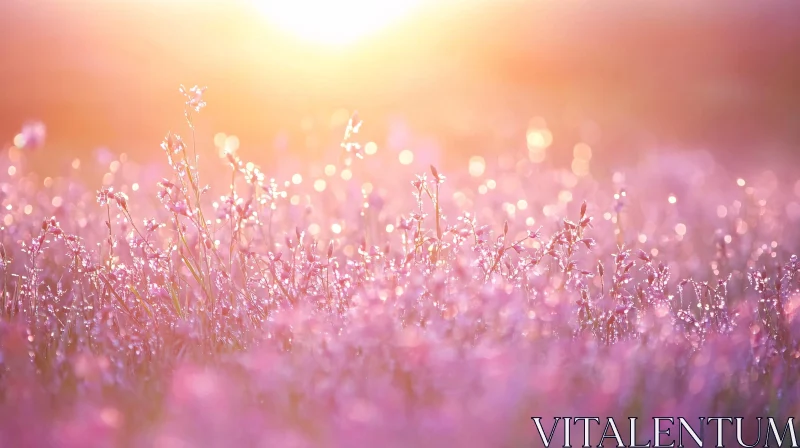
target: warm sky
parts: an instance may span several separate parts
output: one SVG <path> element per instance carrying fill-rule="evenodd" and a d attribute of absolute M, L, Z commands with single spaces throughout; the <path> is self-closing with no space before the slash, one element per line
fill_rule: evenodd
<path fill-rule="evenodd" d="M 357 107 L 377 118 L 399 113 L 423 131 L 451 135 L 454 142 L 470 142 L 479 125 L 463 125 L 477 113 L 549 116 L 569 127 L 570 117 L 590 118 L 604 125 L 612 139 L 647 132 L 661 139 L 703 144 L 760 141 L 766 146 L 800 140 L 800 69 L 796 55 L 800 53 L 800 2 L 733 2 L 700 4 L 695 2 L 619 2 L 469 1 L 435 7 L 399 3 L 394 18 L 366 8 L 356 30 L 339 33 L 319 16 L 353 20 L 338 10 L 324 10 L 304 22 L 296 10 L 245 1 L 149 1 L 45 0 L 0 2 L 0 61 L 0 139 L 11 138 L 25 119 L 38 118 L 48 123 L 50 142 L 67 151 L 88 151 L 101 145 L 128 151 L 157 152 L 157 143 L 165 131 L 181 124 L 180 103 L 176 91 L 180 83 L 208 85 L 207 128 L 237 133 L 253 144 L 269 143 L 279 131 L 295 131 L 305 113 Z M 364 19 L 382 26 L 363 27 Z M 383 117 L 371 128 L 379 133 Z M 338 3 L 358 6 L 359 0 Z"/>

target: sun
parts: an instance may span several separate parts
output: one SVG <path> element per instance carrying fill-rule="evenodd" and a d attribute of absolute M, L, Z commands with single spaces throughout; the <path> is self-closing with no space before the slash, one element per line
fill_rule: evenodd
<path fill-rule="evenodd" d="M 321 44 L 336 45 L 349 44 L 382 29 L 405 16 L 421 3 L 421 0 L 254 0 L 258 7 L 272 24 L 303 39 Z"/>

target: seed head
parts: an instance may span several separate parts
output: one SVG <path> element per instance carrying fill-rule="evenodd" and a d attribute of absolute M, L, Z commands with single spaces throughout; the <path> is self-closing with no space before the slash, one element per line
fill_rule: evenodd
<path fill-rule="evenodd" d="M 196 112 L 200 112 L 200 110 L 206 106 L 206 102 L 202 98 L 202 96 L 207 89 L 207 87 L 199 87 L 196 85 L 190 89 L 186 89 L 184 85 L 181 85 L 179 91 L 184 96 L 186 100 L 185 105 Z"/>
<path fill-rule="evenodd" d="M 122 192 L 118 192 L 114 194 L 114 198 L 118 206 L 123 210 L 127 211 L 127 202 L 128 198 L 126 194 Z"/>

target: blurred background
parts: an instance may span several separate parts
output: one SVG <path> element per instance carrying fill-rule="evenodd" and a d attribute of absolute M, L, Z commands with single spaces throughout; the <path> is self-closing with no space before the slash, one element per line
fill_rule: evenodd
<path fill-rule="evenodd" d="M 132 160 L 162 159 L 159 144 L 168 130 L 187 133 L 178 86 L 206 85 L 208 106 L 198 119 L 198 138 L 205 151 L 215 155 L 214 135 L 237 136 L 242 157 L 266 165 L 289 153 L 296 158 L 321 157 L 335 151 L 350 112 L 357 108 L 365 121 L 363 136 L 399 153 L 407 145 L 419 153 L 434 147 L 443 166 L 510 148 L 526 149 L 526 131 L 535 126 L 548 131 L 535 137 L 546 140 L 548 163 L 570 167 L 576 143 L 592 145 L 594 171 L 632 162 L 644 152 L 672 148 L 707 150 L 732 168 L 764 163 L 788 174 L 800 157 L 800 2 L 688 2 L 676 1 L 620 2 L 479 1 L 315 2 L 226 1 L 2 0 L 0 4 L 0 145 L 7 150 L 26 122 L 38 119 L 47 126 L 47 143 L 32 156 L 30 168 L 48 175 L 76 158 L 92 156 L 100 148 L 127 153 Z"/>

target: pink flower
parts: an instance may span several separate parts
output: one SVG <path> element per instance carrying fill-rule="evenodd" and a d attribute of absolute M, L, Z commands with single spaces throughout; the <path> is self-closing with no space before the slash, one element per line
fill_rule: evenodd
<path fill-rule="evenodd" d="M 186 146 L 181 137 L 177 134 L 172 133 L 168 133 L 161 145 L 161 148 L 169 153 L 176 154 L 180 153 L 181 151 L 185 150 Z"/>
<path fill-rule="evenodd" d="M 176 214 L 186 216 L 190 216 L 190 211 L 185 201 L 179 200 L 175 202 L 168 205 L 169 210 Z"/>
<path fill-rule="evenodd" d="M 123 210 L 127 210 L 127 203 L 128 197 L 125 193 L 121 192 L 116 192 L 113 196 L 118 206 Z"/>
<path fill-rule="evenodd" d="M 100 206 L 105 207 L 108 203 L 110 198 L 113 192 L 113 188 L 107 188 L 105 187 L 100 190 L 99 189 L 96 195 L 96 198 Z"/>
<path fill-rule="evenodd" d="M 200 112 L 201 109 L 206 106 L 206 102 L 201 98 L 207 87 L 198 87 L 197 85 L 187 90 L 185 86 L 181 85 L 179 90 L 181 94 L 183 94 L 186 99 L 186 106 L 192 109 L 196 112 Z"/>

